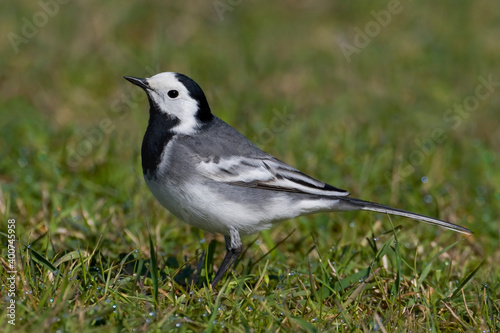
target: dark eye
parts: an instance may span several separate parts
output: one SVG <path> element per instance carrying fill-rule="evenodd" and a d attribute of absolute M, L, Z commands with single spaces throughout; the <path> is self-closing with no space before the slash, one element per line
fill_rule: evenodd
<path fill-rule="evenodd" d="M 178 97 L 179 93 L 177 90 L 172 90 L 168 91 L 167 95 L 171 98 L 175 98 Z"/>

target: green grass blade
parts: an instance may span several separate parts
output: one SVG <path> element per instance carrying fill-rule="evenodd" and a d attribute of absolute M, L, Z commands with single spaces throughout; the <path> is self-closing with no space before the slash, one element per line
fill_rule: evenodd
<path fill-rule="evenodd" d="M 80 251 L 76 251 L 76 250 L 66 254 L 57 260 L 54 264 L 55 267 L 57 267 L 62 263 L 68 261 L 74 260 L 80 258 Z"/>
<path fill-rule="evenodd" d="M 152 234 L 149 234 L 150 256 L 151 259 L 150 262 L 151 278 L 153 286 L 153 294 L 154 298 L 155 306 L 158 307 L 158 284 L 159 286 L 158 277 L 158 269 L 157 265 L 156 252 L 153 241 L 151 235 Z"/>
<path fill-rule="evenodd" d="M 467 277 L 462 280 L 456 288 L 456 289 L 449 298 L 452 299 L 461 291 L 464 287 L 477 273 L 481 267 L 485 264 L 485 260 L 484 260 L 479 263 L 479 264 Z"/>
<path fill-rule="evenodd" d="M 333 288 L 337 291 L 340 291 L 347 288 L 353 284 L 360 281 L 365 279 L 369 276 L 371 269 L 370 267 L 367 268 L 359 271 L 347 277 L 340 280 L 340 283 L 338 282 L 335 283 L 335 288 Z"/>
<path fill-rule="evenodd" d="M 453 243 L 442 250 L 435 255 L 429 262 L 422 272 L 417 282 L 417 289 L 419 289 L 422 284 L 422 283 L 430 272 L 433 263 L 435 259 L 452 248 L 460 242 L 462 241 L 460 240 Z"/>
<path fill-rule="evenodd" d="M 30 257 L 31 258 L 36 262 L 50 270 L 53 273 L 57 273 L 57 271 L 58 271 L 56 267 L 46 259 L 39 253 L 35 250 L 30 247 L 27 247 Z"/>

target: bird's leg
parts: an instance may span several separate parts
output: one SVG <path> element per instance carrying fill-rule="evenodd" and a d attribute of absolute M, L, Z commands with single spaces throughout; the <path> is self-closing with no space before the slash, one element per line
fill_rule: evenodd
<path fill-rule="evenodd" d="M 235 229 L 230 229 L 229 236 L 225 236 L 225 243 L 227 251 L 222 263 L 213 280 L 211 284 L 212 288 L 214 288 L 222 278 L 226 272 L 233 264 L 242 252 L 242 246 L 241 239 L 237 230 Z"/>

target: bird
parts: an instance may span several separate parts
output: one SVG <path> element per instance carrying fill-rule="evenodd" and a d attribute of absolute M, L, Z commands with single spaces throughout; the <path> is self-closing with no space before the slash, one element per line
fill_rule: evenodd
<path fill-rule="evenodd" d="M 311 177 L 260 149 L 234 128 L 213 114 L 203 90 L 194 80 L 183 74 L 172 72 L 163 72 L 148 78 L 123 76 L 128 81 L 145 91 L 149 104 L 149 122 L 142 142 L 141 153 L 143 175 L 147 186 L 162 206 L 180 220 L 203 230 L 224 235 L 226 254 L 211 283 L 212 289 L 220 282 L 242 252 L 242 237 L 268 229 L 279 222 L 300 216 L 323 212 L 357 211 L 362 210 L 401 216 L 445 228 L 468 235 L 472 234 L 471 230 L 449 222 L 376 203 L 350 197 L 348 192 Z"/>

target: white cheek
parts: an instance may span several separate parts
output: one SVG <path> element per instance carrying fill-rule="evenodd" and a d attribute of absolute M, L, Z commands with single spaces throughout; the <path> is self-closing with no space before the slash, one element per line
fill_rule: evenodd
<path fill-rule="evenodd" d="M 198 112 L 198 106 L 196 102 L 192 100 L 179 99 L 179 100 L 172 101 L 172 113 L 180 120 L 180 124 L 173 128 L 174 131 L 180 134 L 185 134 L 187 135 L 195 133 L 199 128 L 200 125 L 196 117 L 196 113 Z"/>

